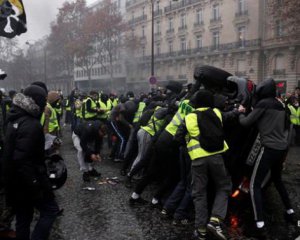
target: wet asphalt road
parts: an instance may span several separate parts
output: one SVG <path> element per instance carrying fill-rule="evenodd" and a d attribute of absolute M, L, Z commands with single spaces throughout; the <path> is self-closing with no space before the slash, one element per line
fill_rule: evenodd
<path fill-rule="evenodd" d="M 131 191 L 130 189 L 125 188 L 122 182 L 116 185 L 105 184 L 99 185 L 99 180 L 94 180 L 88 184 L 83 183 L 76 159 L 76 152 L 72 145 L 70 131 L 64 131 L 62 152 L 68 167 L 68 180 L 61 190 L 56 191 L 57 199 L 61 208 L 64 208 L 64 215 L 58 218 L 55 224 L 51 235 L 50 240 L 148 240 L 187 240 L 191 239 L 193 229 L 193 225 L 182 227 L 176 227 L 172 225 L 172 221 L 167 219 L 162 219 L 158 209 L 153 209 L 149 205 L 136 207 L 130 207 L 128 203 Z M 296 239 L 300 234 L 300 227 L 292 226 L 286 224 L 283 217 L 283 209 L 277 193 L 271 186 L 266 193 L 266 221 L 272 239 L 277 240 L 283 240 Z M 229 235 L 231 240 L 255 239 L 250 237 L 254 230 L 253 219 L 251 205 L 249 198 L 241 202 L 237 200 L 231 201 L 227 221 Z M 289 153 L 288 159 L 284 173 L 284 180 L 289 193 L 298 215 L 300 208 L 300 148 L 292 147 Z M 120 163 L 115 163 L 105 159 L 95 167 L 102 173 L 102 178 L 111 177 L 117 177 L 122 181 L 125 179 L 119 175 Z M 148 187 L 143 196 L 146 200 L 151 200 L 151 192 L 155 189 L 155 185 Z M 94 192 L 81 189 L 88 186 L 97 188 Z"/>

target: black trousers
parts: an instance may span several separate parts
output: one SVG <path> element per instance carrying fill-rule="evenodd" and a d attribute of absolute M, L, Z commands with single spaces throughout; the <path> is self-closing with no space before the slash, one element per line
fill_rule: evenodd
<path fill-rule="evenodd" d="M 250 185 L 250 190 L 255 219 L 257 221 L 263 221 L 263 204 L 262 187 L 264 183 L 267 180 L 269 172 L 272 181 L 274 184 L 284 204 L 286 209 L 292 209 L 289 197 L 285 187 L 282 181 L 282 170 L 283 162 L 287 153 L 287 150 L 277 150 L 265 147 L 264 147 L 259 157 L 256 162 L 252 175 Z"/>

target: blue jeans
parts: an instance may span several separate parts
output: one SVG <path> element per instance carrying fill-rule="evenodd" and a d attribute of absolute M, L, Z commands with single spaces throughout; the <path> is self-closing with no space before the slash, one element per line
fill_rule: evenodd
<path fill-rule="evenodd" d="M 59 207 L 54 199 L 45 200 L 36 204 L 30 206 L 30 205 L 16 207 L 16 240 L 44 240 L 48 239 L 49 234 L 53 224 L 56 218 L 59 211 Z M 30 238 L 30 225 L 33 219 L 34 207 L 39 211 L 40 215 L 39 219 Z"/>

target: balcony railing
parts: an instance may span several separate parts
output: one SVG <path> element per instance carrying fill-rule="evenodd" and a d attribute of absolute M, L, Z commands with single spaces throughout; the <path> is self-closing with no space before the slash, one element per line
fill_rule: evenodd
<path fill-rule="evenodd" d="M 248 15 L 248 10 L 243 10 L 245 11 L 240 11 L 235 13 L 235 17 L 249 16 Z"/>
<path fill-rule="evenodd" d="M 135 4 L 140 2 L 144 2 L 146 0 L 130 0 L 126 1 L 126 8 L 127 8 Z"/>
<path fill-rule="evenodd" d="M 147 15 L 141 15 L 141 16 L 134 18 L 128 21 L 129 25 L 130 24 L 138 23 L 138 22 L 147 20 Z"/>
<path fill-rule="evenodd" d="M 167 75 L 166 78 L 168 80 L 174 80 L 174 77 L 171 75 Z"/>
<path fill-rule="evenodd" d="M 178 31 L 183 31 L 187 29 L 187 25 L 182 26 L 178 27 Z"/>
<path fill-rule="evenodd" d="M 286 73 L 285 69 L 274 69 L 273 71 L 273 75 L 285 75 Z"/>
<path fill-rule="evenodd" d="M 159 56 L 155 55 L 156 60 L 157 59 L 161 59 L 174 58 L 179 57 L 177 58 L 195 55 L 207 55 L 214 52 L 218 51 L 219 52 L 230 52 L 236 50 L 240 50 L 239 45 L 240 47 L 239 42 L 234 42 L 232 43 L 224 44 L 220 44 L 217 46 L 209 46 L 198 48 L 189 49 L 176 51 L 165 53 L 160 53 Z M 245 44 L 243 50 L 245 51 L 248 49 L 261 47 L 261 40 L 259 39 L 254 39 L 256 40 L 252 40 L 244 41 Z M 141 59 L 145 61 L 149 61 L 151 60 L 151 56 L 146 56 Z"/>
<path fill-rule="evenodd" d="M 179 74 L 178 79 L 187 79 L 187 76 L 185 75 L 180 75 Z"/>
<path fill-rule="evenodd" d="M 183 0 L 185 1 L 181 1 L 177 3 L 172 2 L 170 5 L 164 8 L 165 13 L 175 10 L 195 4 L 201 2 L 198 0 Z"/>
<path fill-rule="evenodd" d="M 210 20 L 210 23 L 213 24 L 217 23 L 221 21 L 221 17 L 220 16 L 215 18 L 214 18 Z"/>
<path fill-rule="evenodd" d="M 174 31 L 174 28 L 170 29 L 169 28 L 166 32 L 167 34 L 171 34 L 174 33 L 175 29 Z"/>

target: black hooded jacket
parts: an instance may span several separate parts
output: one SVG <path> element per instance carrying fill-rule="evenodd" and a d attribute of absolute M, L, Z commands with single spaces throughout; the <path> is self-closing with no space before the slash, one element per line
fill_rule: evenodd
<path fill-rule="evenodd" d="M 42 127 L 39 120 L 41 114 L 38 107 L 31 98 L 29 98 L 22 94 L 17 94 L 14 100 L 14 103 L 8 115 L 7 119 L 8 123 L 7 128 L 4 145 L 3 162 L 3 174 L 4 186 L 6 191 L 7 203 L 12 206 L 18 206 L 27 204 L 31 204 L 37 201 L 40 201 L 45 198 L 54 197 L 47 175 L 45 163 L 45 154 L 44 152 L 45 140 Z"/>
<path fill-rule="evenodd" d="M 276 99 L 276 86 L 274 80 L 270 79 L 265 81 L 258 85 L 256 92 L 257 97 L 258 101 L 253 110 L 248 116 L 240 115 L 240 123 L 244 126 L 248 126 L 256 124 L 260 134 L 261 142 L 263 146 L 278 150 L 283 150 L 287 149 L 288 145 L 288 129 L 286 126 L 286 111 L 285 106 L 280 100 Z"/>

